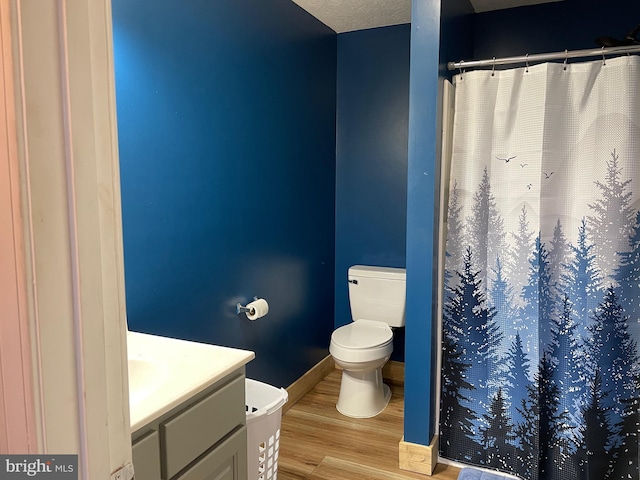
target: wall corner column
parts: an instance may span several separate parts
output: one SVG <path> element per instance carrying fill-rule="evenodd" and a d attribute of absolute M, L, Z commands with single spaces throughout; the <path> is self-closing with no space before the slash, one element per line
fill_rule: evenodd
<path fill-rule="evenodd" d="M 409 124 L 407 214 L 407 289 L 405 375 L 405 402 L 404 441 L 407 445 L 407 451 L 414 451 L 413 445 L 424 446 L 428 453 L 420 454 L 432 469 L 436 462 L 427 460 L 437 458 L 437 450 L 433 441 L 436 428 L 437 318 L 435 310 L 437 282 L 438 248 L 437 242 L 438 236 L 437 215 L 439 192 L 438 153 L 439 149 L 437 92 L 438 88 L 440 17 L 440 0 L 413 0 L 412 7 Z M 411 460 L 410 464 L 422 463 Z"/>

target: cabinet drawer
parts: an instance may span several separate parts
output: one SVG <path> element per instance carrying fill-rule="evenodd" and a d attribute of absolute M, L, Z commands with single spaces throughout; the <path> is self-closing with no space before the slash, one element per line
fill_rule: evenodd
<path fill-rule="evenodd" d="M 174 480 L 243 480 L 247 478 L 246 427 L 241 427 L 239 430 L 221 443 L 188 470 Z"/>
<path fill-rule="evenodd" d="M 245 418 L 244 377 L 240 376 L 215 392 L 199 401 L 189 408 L 161 425 L 161 431 L 164 442 L 165 463 L 164 468 L 165 478 L 171 478 L 238 426 L 245 424 Z"/>
<path fill-rule="evenodd" d="M 159 435 L 157 431 L 152 431 L 147 434 L 135 442 L 132 447 L 132 459 L 134 467 L 136 480 L 156 480 L 160 479 L 160 454 Z"/>

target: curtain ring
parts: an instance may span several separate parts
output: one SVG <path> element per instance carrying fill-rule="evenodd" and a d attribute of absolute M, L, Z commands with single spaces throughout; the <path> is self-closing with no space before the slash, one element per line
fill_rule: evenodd
<path fill-rule="evenodd" d="M 461 80 L 463 79 L 463 75 L 466 71 L 466 69 L 463 69 L 464 64 L 464 60 L 460 60 L 458 69 L 459 71 L 460 78 Z"/>
<path fill-rule="evenodd" d="M 529 70 L 529 65 L 528 58 L 529 54 L 527 53 L 525 57 L 526 68 L 525 71 L 527 74 Z"/>
<path fill-rule="evenodd" d="M 603 66 L 607 65 L 606 64 L 605 52 L 605 48 L 603 45 L 601 51 L 602 52 Z"/>
<path fill-rule="evenodd" d="M 495 76 L 495 64 L 496 58 L 494 55 L 493 60 L 492 71 L 491 75 L 492 77 Z"/>
<path fill-rule="evenodd" d="M 568 56 L 568 51 L 569 50 L 565 49 L 565 57 L 563 65 L 563 69 L 565 72 L 567 68 Z"/>

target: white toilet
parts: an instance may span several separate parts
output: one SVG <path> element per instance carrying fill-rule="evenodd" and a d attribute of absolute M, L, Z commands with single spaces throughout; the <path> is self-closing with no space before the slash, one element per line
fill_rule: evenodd
<path fill-rule="evenodd" d="M 393 332 L 391 327 L 401 327 L 405 325 L 406 269 L 357 265 L 349 268 L 348 275 L 350 304 L 353 322 L 335 330 L 331 336 L 330 352 L 335 361 L 343 370 L 337 410 L 344 415 L 356 418 L 368 418 L 378 415 L 387 405 L 391 395 L 390 388 L 382 382 L 382 367 L 388 361 L 393 350 Z"/>

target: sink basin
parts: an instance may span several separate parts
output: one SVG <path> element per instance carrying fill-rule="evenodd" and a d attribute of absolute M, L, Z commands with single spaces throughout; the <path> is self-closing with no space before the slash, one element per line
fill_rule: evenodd
<path fill-rule="evenodd" d="M 137 404 L 163 385 L 167 375 L 167 369 L 161 362 L 138 358 L 129 358 L 128 361 L 130 405 Z"/>

